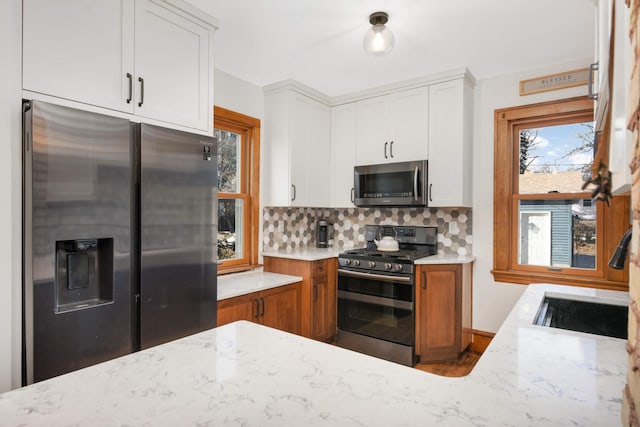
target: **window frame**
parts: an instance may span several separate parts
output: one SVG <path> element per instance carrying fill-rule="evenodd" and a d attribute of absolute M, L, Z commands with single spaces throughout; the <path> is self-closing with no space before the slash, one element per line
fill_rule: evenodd
<path fill-rule="evenodd" d="M 224 260 L 218 266 L 218 274 L 223 274 L 249 270 L 258 266 L 259 193 L 260 183 L 260 120 L 243 114 L 220 107 L 214 105 L 214 128 L 239 134 L 241 135 L 240 162 L 239 180 L 240 184 L 239 193 L 218 192 L 218 199 L 230 199 L 243 200 L 244 211 L 243 224 L 243 236 L 242 245 L 244 249 L 244 257 L 230 260 Z"/>
<path fill-rule="evenodd" d="M 518 209 L 520 200 L 535 199 L 578 199 L 591 198 L 590 193 L 519 194 L 518 188 L 519 166 L 519 129 L 572 122 L 593 120 L 593 102 L 586 97 L 578 97 L 495 110 L 494 121 L 494 260 L 492 273 L 496 281 L 521 284 L 538 283 L 551 283 L 613 289 L 628 288 L 628 268 L 622 271 L 612 269 L 607 266 L 608 257 L 614 252 L 618 239 L 629 227 L 629 196 L 616 196 L 611 198 L 611 206 L 607 206 L 603 203 L 596 203 L 597 219 L 596 228 L 597 244 L 595 269 L 584 269 L 568 267 L 541 266 L 518 264 Z"/>

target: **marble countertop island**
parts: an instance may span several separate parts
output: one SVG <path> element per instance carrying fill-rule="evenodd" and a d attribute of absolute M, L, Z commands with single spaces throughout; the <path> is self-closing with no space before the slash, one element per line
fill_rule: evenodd
<path fill-rule="evenodd" d="M 0 425 L 137 425 L 312 426 L 609 426 L 620 424 L 621 397 L 626 375 L 627 359 L 624 340 L 536 326 L 531 323 L 545 293 L 570 294 L 577 298 L 607 300 L 620 304 L 628 303 L 627 293 L 548 285 L 531 285 L 518 302 L 470 375 L 462 378 L 446 378 L 247 322 L 237 322 L 0 395 Z"/>

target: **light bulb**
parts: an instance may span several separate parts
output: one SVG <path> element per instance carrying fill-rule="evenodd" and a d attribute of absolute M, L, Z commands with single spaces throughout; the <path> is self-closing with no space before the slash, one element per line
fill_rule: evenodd
<path fill-rule="evenodd" d="M 372 55 L 381 56 L 390 52 L 394 45 L 394 36 L 391 30 L 385 25 L 381 24 L 377 24 L 368 29 L 364 36 L 363 45 L 366 52 Z"/>

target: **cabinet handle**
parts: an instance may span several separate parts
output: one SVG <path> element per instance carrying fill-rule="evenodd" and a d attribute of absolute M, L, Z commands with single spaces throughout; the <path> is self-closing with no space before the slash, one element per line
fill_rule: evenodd
<path fill-rule="evenodd" d="M 131 73 L 126 73 L 126 76 L 128 80 L 128 98 L 126 99 L 126 103 L 128 104 L 132 101 L 133 85 L 133 77 Z"/>
<path fill-rule="evenodd" d="M 264 317 L 265 307 L 265 302 L 263 297 L 259 298 L 261 299 L 261 311 L 260 316 Z"/>
<path fill-rule="evenodd" d="M 417 202 L 419 200 L 418 195 L 418 174 L 419 170 L 418 166 L 415 167 L 414 176 L 414 200 Z"/>
<path fill-rule="evenodd" d="M 314 302 L 318 300 L 318 288 L 317 284 L 314 284 L 313 287 L 314 291 L 314 295 L 313 300 Z"/>
<path fill-rule="evenodd" d="M 598 94 L 594 92 L 593 86 L 594 84 L 594 75 L 596 71 L 598 71 L 599 67 L 599 63 L 597 62 L 595 63 L 590 64 L 589 68 L 588 85 L 588 98 L 591 100 L 596 101 L 598 98 Z"/>
<path fill-rule="evenodd" d="M 296 198 L 296 187 L 293 183 L 291 186 L 292 190 L 292 196 L 291 201 L 294 201 Z"/>
<path fill-rule="evenodd" d="M 258 318 L 260 316 L 259 311 L 259 300 L 256 298 L 255 300 L 254 298 L 256 310 L 254 318 Z"/>
<path fill-rule="evenodd" d="M 143 104 L 144 100 L 144 79 L 141 77 L 139 77 L 138 80 L 140 83 L 140 102 L 139 100 L 138 105 L 140 108 Z"/>
<path fill-rule="evenodd" d="M 432 184 L 429 184 L 429 201 L 432 202 Z"/>
<path fill-rule="evenodd" d="M 387 159 L 388 157 L 387 152 L 388 142 L 385 142 L 384 147 L 384 158 Z"/>
<path fill-rule="evenodd" d="M 351 190 L 351 202 L 354 203 L 355 201 L 355 188 L 352 187 Z"/>
<path fill-rule="evenodd" d="M 394 141 L 392 141 L 391 140 L 389 149 L 390 155 L 391 158 L 395 157 L 393 155 L 393 145 Z"/>
<path fill-rule="evenodd" d="M 426 271 L 422 271 L 422 289 L 426 290 L 427 286 L 427 282 Z"/>

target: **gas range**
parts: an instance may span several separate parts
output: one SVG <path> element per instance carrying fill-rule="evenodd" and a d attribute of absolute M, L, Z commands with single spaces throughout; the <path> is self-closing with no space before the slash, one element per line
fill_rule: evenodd
<path fill-rule="evenodd" d="M 365 229 L 366 248 L 348 250 L 339 255 L 338 280 L 338 332 L 337 345 L 349 349 L 410 366 L 415 363 L 415 288 L 416 278 L 414 262 L 418 258 L 435 254 L 437 249 L 436 227 L 377 226 L 368 224 Z M 390 252 L 377 250 L 375 242 L 385 236 L 391 236 L 398 242 L 399 250 Z"/>

